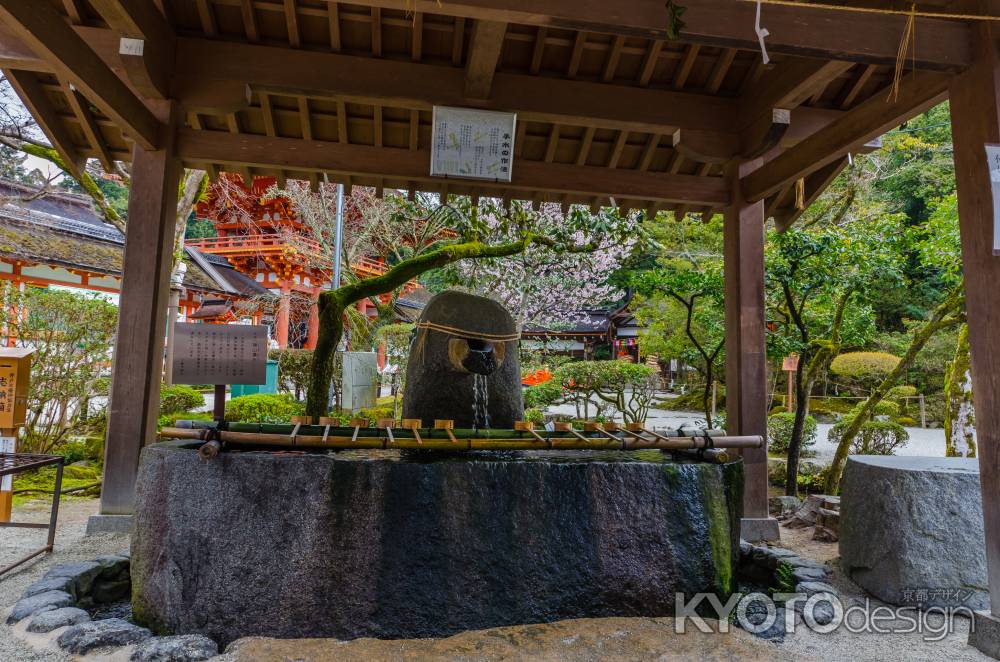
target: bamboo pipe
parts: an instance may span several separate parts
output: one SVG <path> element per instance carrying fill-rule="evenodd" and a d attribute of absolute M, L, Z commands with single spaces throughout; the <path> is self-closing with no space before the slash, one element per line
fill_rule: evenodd
<path fill-rule="evenodd" d="M 536 434 L 537 440 L 518 438 L 496 439 L 456 438 L 450 439 L 428 438 L 417 439 L 362 436 L 355 438 L 344 436 L 331 436 L 299 435 L 293 438 L 283 434 L 220 431 L 214 434 L 223 442 L 248 445 L 340 449 L 378 449 L 477 450 L 535 450 L 547 447 L 570 450 L 628 450 L 641 448 L 671 450 L 726 448 L 760 448 L 764 442 L 760 436 L 720 436 L 707 440 L 703 437 L 687 437 L 648 439 L 640 439 L 641 444 L 635 444 L 609 434 L 604 438 L 589 438 L 574 431 L 573 437 L 554 437 L 549 434 L 548 441 Z M 164 427 L 161 431 L 161 437 L 202 440 L 206 438 L 211 430 Z M 211 441 L 202 447 L 219 442 Z"/>

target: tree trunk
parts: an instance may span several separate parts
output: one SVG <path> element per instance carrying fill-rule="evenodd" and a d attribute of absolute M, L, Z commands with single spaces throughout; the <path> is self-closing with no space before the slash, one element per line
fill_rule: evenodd
<path fill-rule="evenodd" d="M 796 371 L 795 396 L 795 413 L 792 431 L 787 453 L 785 495 L 790 496 L 797 496 L 797 482 L 798 470 L 808 395 L 808 392 L 804 390 L 804 369 L 808 352 L 803 352 L 799 359 Z"/>
<path fill-rule="evenodd" d="M 946 439 L 946 455 L 950 457 L 976 457 L 975 422 L 975 412 L 973 402 L 971 371 L 968 336 L 968 324 L 962 326 L 958 338 L 955 356 L 946 374 L 945 392 L 946 406 L 944 426 Z"/>

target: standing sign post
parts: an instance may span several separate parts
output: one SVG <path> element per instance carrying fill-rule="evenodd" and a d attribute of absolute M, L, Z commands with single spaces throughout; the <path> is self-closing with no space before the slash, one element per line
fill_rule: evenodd
<path fill-rule="evenodd" d="M 31 355 L 34 350 L 25 348 L 0 348 L 0 453 L 15 453 L 19 429 L 25 423 L 26 407 L 30 377 L 30 367 Z M 10 522 L 12 513 L 12 475 L 5 475 L 0 480 L 0 522 Z"/>
<path fill-rule="evenodd" d="M 783 359 L 782 370 L 787 372 L 787 398 L 786 407 L 788 412 L 794 412 L 794 395 L 795 375 L 798 368 L 799 356 L 793 353 Z"/>
<path fill-rule="evenodd" d="M 177 323 L 175 329 L 175 344 L 173 358 L 173 381 L 177 384 L 215 384 L 214 417 L 221 426 L 225 416 L 225 389 L 228 384 L 266 384 L 267 332 L 263 325 L 240 325 Z"/>

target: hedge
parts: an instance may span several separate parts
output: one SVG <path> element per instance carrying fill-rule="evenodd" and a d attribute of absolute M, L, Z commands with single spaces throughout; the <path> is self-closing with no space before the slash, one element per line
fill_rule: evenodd
<path fill-rule="evenodd" d="M 783 455 L 787 454 L 791 439 L 795 416 L 794 412 L 783 412 L 770 415 L 768 419 L 768 451 Z M 815 444 L 817 436 L 817 421 L 811 416 L 806 416 L 803 423 L 802 440 L 800 451 L 800 456 L 806 456 L 807 449 Z"/>
<path fill-rule="evenodd" d="M 226 421 L 257 423 L 289 423 L 292 416 L 303 415 L 305 407 L 304 403 L 297 402 L 290 394 L 255 394 L 233 398 L 227 402 L 226 411 Z"/>
<path fill-rule="evenodd" d="M 175 385 L 167 386 L 163 385 L 160 391 L 160 404 L 159 411 L 161 415 L 173 412 L 181 412 L 195 409 L 205 406 L 205 401 L 203 395 L 191 387 L 184 385 Z"/>

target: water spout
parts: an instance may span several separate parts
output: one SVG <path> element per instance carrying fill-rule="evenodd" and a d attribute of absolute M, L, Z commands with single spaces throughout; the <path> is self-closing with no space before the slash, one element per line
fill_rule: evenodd
<path fill-rule="evenodd" d="M 473 379 L 473 414 L 474 428 L 477 430 L 490 428 L 489 407 L 489 397 L 487 376 L 483 374 L 474 374 Z"/>

